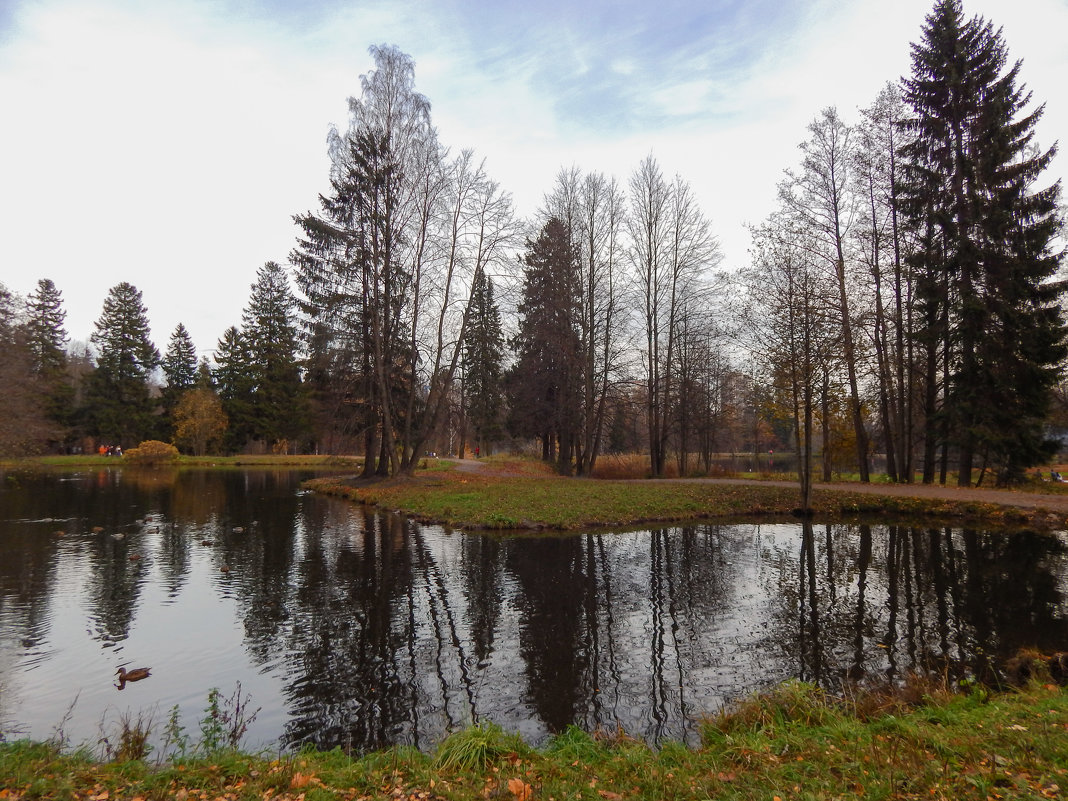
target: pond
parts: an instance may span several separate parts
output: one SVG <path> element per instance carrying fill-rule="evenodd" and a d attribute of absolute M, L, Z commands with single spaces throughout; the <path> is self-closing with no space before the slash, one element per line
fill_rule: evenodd
<path fill-rule="evenodd" d="M 175 707 L 194 736 L 212 687 L 232 698 L 239 685 L 259 712 L 246 734 L 245 747 L 339 746 L 357 752 L 400 743 L 430 749 L 451 729 L 485 718 L 536 743 L 570 724 L 627 733 L 651 741 L 696 741 L 697 721 L 740 696 L 795 676 L 834 688 L 847 676 L 898 680 L 917 668 L 940 668 L 957 675 L 984 671 L 1021 647 L 1061 650 L 1068 644 L 1068 536 L 877 525 L 750 524 L 673 526 L 636 531 L 545 536 L 485 536 L 424 525 L 300 490 L 308 471 L 95 469 L 42 475 L 6 474 L 0 490 L 0 733 L 46 739 L 59 731 L 70 743 L 96 745 L 122 716 L 149 715 L 159 730 Z M 151 667 L 151 677 L 117 689 L 118 667 Z"/>

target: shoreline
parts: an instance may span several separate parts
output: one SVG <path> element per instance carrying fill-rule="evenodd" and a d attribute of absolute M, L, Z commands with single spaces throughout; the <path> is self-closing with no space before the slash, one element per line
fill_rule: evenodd
<path fill-rule="evenodd" d="M 135 722 L 115 736 L 98 758 L 87 747 L 65 751 L 61 742 L 0 741 L 0 798 L 175 799 L 182 801 L 271 798 L 275 801 L 365 801 L 373 798 L 430 801 L 573 799 L 616 801 L 633 798 L 715 798 L 760 799 L 849 797 L 987 799 L 993 797 L 1057 798 L 1068 783 L 1068 690 L 1053 683 L 1041 657 L 1029 654 L 1030 666 L 1038 668 L 1022 686 L 992 691 L 973 682 L 954 687 L 920 676 L 895 689 L 856 688 L 853 693 L 834 697 L 810 684 L 790 681 L 746 699 L 728 711 L 703 719 L 698 747 L 668 741 L 653 748 L 620 730 L 587 732 L 570 726 L 538 748 L 484 720 L 453 732 L 428 753 L 404 745 L 352 756 L 339 749 L 278 754 L 248 753 L 237 747 L 207 748 L 197 743 L 178 754 L 151 754 Z"/>

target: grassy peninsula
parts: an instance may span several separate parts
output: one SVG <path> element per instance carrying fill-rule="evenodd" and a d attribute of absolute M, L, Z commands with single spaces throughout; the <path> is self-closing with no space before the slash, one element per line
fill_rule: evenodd
<path fill-rule="evenodd" d="M 430 461 L 411 478 L 376 481 L 361 481 L 341 475 L 310 480 L 306 486 L 316 491 L 406 514 L 418 520 L 465 529 L 509 530 L 618 528 L 645 524 L 700 520 L 730 521 L 758 517 L 762 519 L 789 518 L 797 514 L 798 490 L 788 482 L 754 481 L 743 483 L 718 481 L 636 480 L 560 477 L 539 461 L 500 458 L 486 461 L 480 469 L 457 469 L 456 463 Z M 849 520 L 866 514 L 902 520 L 931 519 L 981 523 L 988 527 L 1048 524 L 1046 510 L 1027 510 L 967 497 L 951 499 L 901 495 L 876 495 L 845 489 L 816 489 L 813 494 L 813 516 L 820 521 Z"/>

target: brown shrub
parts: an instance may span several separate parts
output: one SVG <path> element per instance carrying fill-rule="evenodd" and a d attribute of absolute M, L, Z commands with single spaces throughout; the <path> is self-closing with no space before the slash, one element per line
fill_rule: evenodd
<path fill-rule="evenodd" d="M 178 449 L 173 445 L 155 440 L 143 441 L 137 448 L 130 449 L 125 452 L 124 457 L 127 462 L 143 465 L 151 465 L 175 462 L 179 459 Z"/>
<path fill-rule="evenodd" d="M 614 454 L 599 456 L 592 474 L 593 478 L 609 480 L 620 480 L 643 479 L 650 477 L 650 463 L 648 454 L 636 453 Z M 665 465 L 664 477 L 673 478 L 678 476 L 677 462 L 670 458 Z"/>

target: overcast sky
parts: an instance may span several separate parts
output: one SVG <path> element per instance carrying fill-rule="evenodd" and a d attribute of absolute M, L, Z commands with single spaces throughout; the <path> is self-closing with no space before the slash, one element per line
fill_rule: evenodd
<path fill-rule="evenodd" d="M 641 159 L 652 152 L 668 176 L 679 173 L 695 188 L 731 268 L 747 260 L 746 222 L 759 222 L 770 210 L 783 169 L 795 166 L 805 127 L 824 106 L 835 105 L 848 122 L 887 83 L 909 72 L 909 44 L 917 39 L 934 0 L 736 0 L 636 2 L 397 0 L 382 3 L 333 0 L 0 0 L 0 281 L 23 296 L 48 277 L 62 290 L 71 338 L 87 341 L 110 287 L 125 280 L 142 290 L 156 344 L 163 351 L 178 321 L 185 324 L 202 354 L 210 352 L 226 327 L 238 323 L 257 269 L 268 259 L 285 264 L 296 237 L 291 215 L 317 208 L 317 195 L 327 189 L 326 135 L 331 124 L 345 128 L 348 96 L 359 93 L 359 75 L 373 68 L 369 45 L 395 44 L 415 59 L 417 89 L 428 97 L 443 144 L 476 150 L 523 216 L 533 215 L 561 166 L 601 171 L 625 181 Z M 1068 0 L 965 0 L 965 14 L 982 14 L 1002 28 L 1012 57 L 1024 60 L 1022 79 L 1047 108 L 1038 136 L 1047 147 L 1068 131 Z M 1068 155 L 1055 160 L 1050 180 L 1063 176 Z"/>

